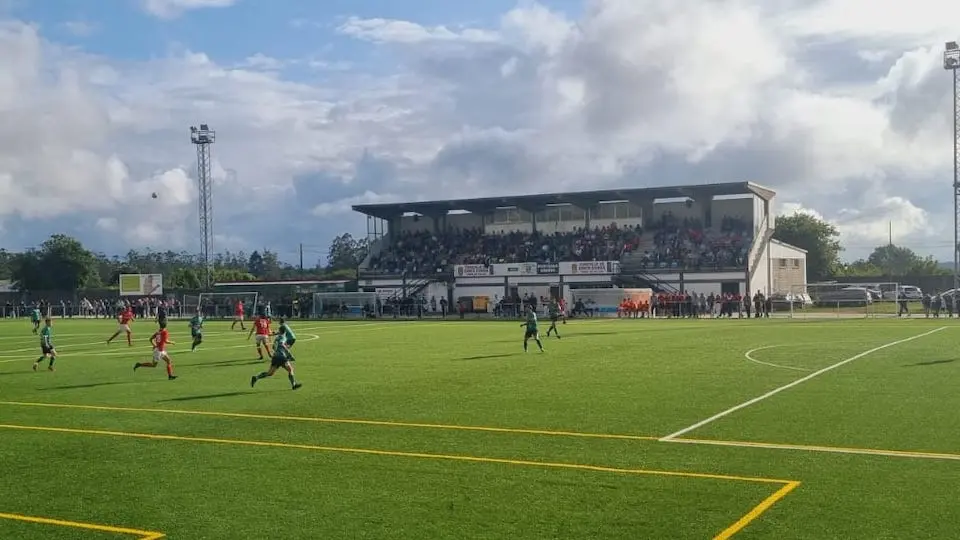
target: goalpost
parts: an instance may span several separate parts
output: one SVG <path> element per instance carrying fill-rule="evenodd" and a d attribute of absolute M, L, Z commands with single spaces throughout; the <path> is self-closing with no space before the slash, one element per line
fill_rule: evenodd
<path fill-rule="evenodd" d="M 890 282 L 866 284 L 829 282 L 792 287 L 786 300 L 789 304 L 790 318 L 856 318 L 879 317 L 896 317 L 918 311 L 918 307 L 905 297 L 901 297 L 900 283 Z"/>
<path fill-rule="evenodd" d="M 204 292 L 197 295 L 185 295 L 183 302 L 184 310 L 190 310 L 184 315 L 190 315 L 198 309 L 205 318 L 233 318 L 237 301 L 243 301 L 245 318 L 250 319 L 257 313 L 259 292 L 216 292 L 208 293 Z"/>
<path fill-rule="evenodd" d="M 349 319 L 358 319 L 380 317 L 382 309 L 378 306 L 377 293 L 355 292 L 331 292 L 327 293 L 313 293 L 313 299 L 312 314 L 314 318 Z"/>

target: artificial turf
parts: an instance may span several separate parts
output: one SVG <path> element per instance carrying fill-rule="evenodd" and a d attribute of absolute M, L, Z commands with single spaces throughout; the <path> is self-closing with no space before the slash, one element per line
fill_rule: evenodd
<path fill-rule="evenodd" d="M 293 393 L 281 374 L 249 388 L 249 377 L 263 368 L 244 332 L 230 332 L 228 323 L 208 323 L 206 342 L 190 354 L 186 322 L 172 321 L 173 356 L 180 379 L 167 381 L 163 369 L 131 371 L 134 362 L 148 359 L 151 322 L 137 322 L 135 347 L 103 343 L 116 326 L 109 321 L 56 320 L 54 339 L 61 356 L 54 373 L 29 369 L 39 352 L 38 340 L 24 321 L 0 321 L 0 539 L 145 538 L 154 531 L 172 539 L 279 538 L 473 539 L 610 538 L 890 538 L 955 538 L 960 515 L 952 496 L 960 471 L 960 437 L 955 416 L 960 400 L 953 388 L 960 371 L 954 346 L 960 321 L 878 318 L 847 320 L 585 320 L 560 326 L 563 338 L 545 340 L 546 353 L 522 352 L 519 322 L 436 321 L 295 322 L 297 373 L 305 387 Z M 697 443 L 657 440 L 809 375 L 810 379 L 679 436 Z M 21 515 L 144 531 L 140 535 L 13 519 Z M 875 351 L 830 371 L 818 371 L 877 347 L 939 329 L 932 334 Z M 751 448 L 749 442 L 808 446 Z M 869 455 L 871 448 L 915 453 Z M 732 440 L 736 447 L 707 444 Z"/>

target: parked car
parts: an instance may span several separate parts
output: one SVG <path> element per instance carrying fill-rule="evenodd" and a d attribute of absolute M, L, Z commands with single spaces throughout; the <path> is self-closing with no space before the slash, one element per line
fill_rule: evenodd
<path fill-rule="evenodd" d="M 851 286 L 837 289 L 824 291 L 819 291 L 813 299 L 815 305 L 827 307 L 831 306 L 842 305 L 846 307 L 859 307 L 869 305 L 873 303 L 873 295 L 864 287 Z"/>
<path fill-rule="evenodd" d="M 902 285 L 895 291 L 891 290 L 884 293 L 884 300 L 893 301 L 900 299 L 905 299 L 909 301 L 920 301 L 923 296 L 923 292 L 919 287 L 907 285 Z"/>

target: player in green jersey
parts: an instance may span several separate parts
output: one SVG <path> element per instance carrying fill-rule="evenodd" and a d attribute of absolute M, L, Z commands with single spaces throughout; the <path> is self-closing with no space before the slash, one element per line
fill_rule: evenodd
<path fill-rule="evenodd" d="M 44 327 L 40 331 L 40 342 L 42 355 L 33 363 L 33 370 L 37 371 L 41 362 L 45 359 L 49 359 L 48 371 L 55 371 L 54 365 L 57 355 L 55 348 L 52 342 L 52 322 L 50 318 L 46 318 Z"/>
<path fill-rule="evenodd" d="M 203 336 L 202 334 L 203 330 L 204 319 L 199 311 L 197 311 L 193 318 L 190 319 L 189 324 L 192 339 L 191 352 L 195 350 L 202 342 Z"/>
<path fill-rule="evenodd" d="M 34 307 L 31 312 L 31 321 L 33 324 L 33 334 L 37 334 L 40 329 L 40 324 L 42 319 L 40 307 Z"/>
<path fill-rule="evenodd" d="M 548 311 L 551 323 L 546 334 L 548 338 L 553 333 L 559 339 L 561 338 L 557 324 L 557 323 L 561 316 L 561 312 L 559 304 L 557 300 L 553 299 L 548 307 Z"/>
<path fill-rule="evenodd" d="M 285 339 L 285 344 L 290 362 L 294 362 L 297 360 L 289 353 L 296 340 L 296 336 L 284 318 L 280 317 L 278 320 L 279 324 L 278 331 L 273 335 L 278 336 L 282 335 Z"/>
<path fill-rule="evenodd" d="M 525 334 L 523 343 L 524 351 L 528 351 L 528 342 L 530 338 L 534 339 L 538 346 L 540 351 L 545 352 L 538 331 L 538 319 L 533 307 L 528 305 L 527 310 L 526 321 L 520 325 L 525 327 Z"/>
<path fill-rule="evenodd" d="M 274 343 L 273 354 L 271 360 L 271 365 L 268 371 L 262 372 L 257 375 L 251 377 L 250 386 L 254 387 L 258 381 L 265 378 L 272 377 L 279 368 L 283 368 L 288 374 L 288 379 L 291 385 L 291 390 L 296 390 L 302 387 L 302 384 L 296 380 L 292 363 L 293 359 L 290 355 L 288 346 L 284 333 L 278 333 Z"/>

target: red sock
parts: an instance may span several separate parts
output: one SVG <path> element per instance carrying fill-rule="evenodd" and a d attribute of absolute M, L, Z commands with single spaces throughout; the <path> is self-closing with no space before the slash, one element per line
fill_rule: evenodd
<path fill-rule="evenodd" d="M 172 376 L 173 374 L 173 367 L 172 363 L 167 363 L 166 365 L 166 369 L 168 376 Z"/>

